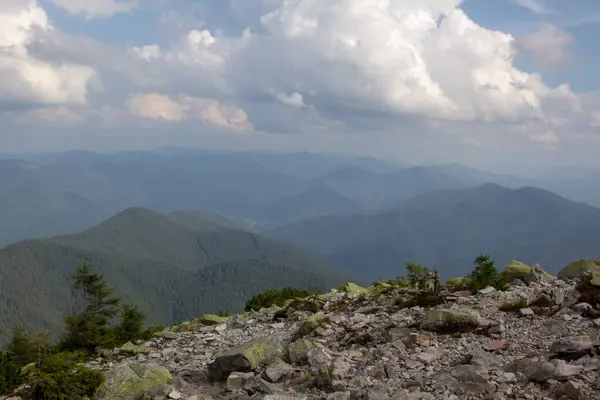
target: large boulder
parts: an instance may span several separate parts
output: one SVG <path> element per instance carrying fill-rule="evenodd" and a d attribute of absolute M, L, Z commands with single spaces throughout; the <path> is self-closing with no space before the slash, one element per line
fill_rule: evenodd
<path fill-rule="evenodd" d="M 105 372 L 106 381 L 102 384 L 94 398 L 96 400 L 133 400 L 138 398 L 146 392 L 158 389 L 166 385 L 170 384 L 173 378 L 169 371 L 163 367 L 153 363 L 145 364 L 134 363 L 127 365 L 120 365 Z"/>
<path fill-rule="evenodd" d="M 219 325 L 228 321 L 230 317 L 225 317 L 214 314 L 206 314 L 201 317 L 199 321 L 202 325 L 211 326 L 215 325 Z"/>
<path fill-rule="evenodd" d="M 424 316 L 421 323 L 420 328 L 425 330 L 447 332 L 466 332 L 471 331 L 489 324 L 488 322 L 483 320 L 477 311 L 469 309 L 446 309 L 441 308 L 429 310 Z"/>
<path fill-rule="evenodd" d="M 515 260 L 511 260 L 507 265 L 505 269 L 502 273 L 505 279 L 509 282 L 516 280 L 520 280 L 525 283 L 529 284 L 529 283 L 538 281 L 541 277 L 550 275 L 546 272 L 538 265 L 531 266 L 519 261 Z"/>
<path fill-rule="evenodd" d="M 239 347 L 231 349 L 217 356 L 215 360 L 208 366 L 208 374 L 211 379 L 221 381 L 225 381 L 231 372 L 247 372 L 255 370 L 260 365 L 284 356 L 284 349 L 281 336 L 276 335 L 272 335 L 257 339 Z"/>
<path fill-rule="evenodd" d="M 351 294 L 363 294 L 368 292 L 368 290 L 351 282 L 348 282 L 341 286 L 338 290 L 341 292 L 343 292 Z"/>
<path fill-rule="evenodd" d="M 565 267 L 558 273 L 558 277 L 564 279 L 579 278 L 583 278 L 586 272 L 600 272 L 600 260 L 580 259 L 569 264 Z"/>

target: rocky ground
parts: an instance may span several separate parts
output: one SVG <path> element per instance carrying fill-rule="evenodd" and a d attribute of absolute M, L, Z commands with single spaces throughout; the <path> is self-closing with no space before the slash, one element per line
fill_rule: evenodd
<path fill-rule="evenodd" d="M 418 295 L 416 289 L 396 288 L 383 284 L 365 290 L 351 284 L 342 291 L 336 291 L 311 299 L 294 301 L 285 308 L 272 308 L 224 319 L 212 316 L 162 332 L 156 339 L 140 345 L 128 345 L 113 352 L 107 352 L 90 366 L 107 369 L 108 383 L 97 397 L 108 399 L 131 399 L 145 391 L 143 399 L 269 399 L 273 400 L 314 399 L 344 400 L 349 399 L 445 399 L 600 399 L 600 322 L 596 304 L 581 303 L 581 293 L 576 288 L 577 280 L 566 281 L 550 276 L 539 276 L 528 285 L 516 281 L 505 293 L 488 288 L 475 295 L 465 292 L 442 291 L 441 304 L 429 306 L 415 305 L 441 301 L 435 296 Z"/>
<path fill-rule="evenodd" d="M 593 291 L 576 289 L 577 281 L 538 275 L 529 285 L 517 281 L 504 293 L 488 287 L 475 295 L 465 292 L 442 291 L 438 297 L 418 293 L 417 289 L 397 288 L 384 284 L 365 289 L 349 284 L 344 289 L 309 299 L 294 301 L 284 308 L 272 308 L 225 318 L 207 316 L 195 322 L 178 326 L 161 333 L 152 341 L 104 352 L 90 367 L 106 370 L 107 382 L 98 395 L 98 399 L 269 399 L 274 400 L 315 399 L 343 400 L 352 399 L 440 400 L 463 399 L 600 399 L 600 315 L 597 304 L 582 303 L 582 298 L 593 301 Z"/>

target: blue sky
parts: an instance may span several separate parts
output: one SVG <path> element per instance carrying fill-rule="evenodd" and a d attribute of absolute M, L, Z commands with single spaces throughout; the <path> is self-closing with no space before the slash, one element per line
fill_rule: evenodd
<path fill-rule="evenodd" d="M 0 35 L 0 124 L 0 149 L 8 152 L 76 149 L 109 150 L 156 147 L 166 145 L 325 151 L 338 150 L 401 158 L 411 162 L 454 161 L 504 165 L 509 158 L 520 164 L 595 164 L 600 144 L 600 79 L 596 38 L 600 37 L 600 0 L 332 0 L 325 2 L 303 0 L 5 0 L 0 7 Z"/>

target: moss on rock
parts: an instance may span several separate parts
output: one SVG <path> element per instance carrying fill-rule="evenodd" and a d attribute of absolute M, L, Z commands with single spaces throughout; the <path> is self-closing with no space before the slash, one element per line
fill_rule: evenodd
<path fill-rule="evenodd" d="M 426 330 L 449 332 L 466 332 L 474 330 L 480 326 L 481 318 L 477 312 L 473 310 L 463 309 L 434 309 L 429 311 L 425 314 L 421 323 L 420 328 Z"/>
<path fill-rule="evenodd" d="M 153 348 L 146 346 L 144 346 L 136 345 L 131 342 L 127 342 L 118 349 L 121 350 L 119 351 L 128 353 L 137 354 L 149 353 L 153 351 Z"/>
<path fill-rule="evenodd" d="M 146 392 L 170 384 L 173 378 L 171 374 L 167 369 L 156 364 L 131 364 L 129 365 L 122 365 L 110 370 L 105 373 L 105 381 L 96 394 L 95 400 L 128 400 L 137 398 Z"/>
<path fill-rule="evenodd" d="M 225 317 L 214 314 L 205 314 L 198 320 L 201 324 L 206 326 L 219 325 L 228 321 L 230 317 Z"/>
<path fill-rule="evenodd" d="M 210 378 L 216 380 L 225 380 L 231 372 L 248 372 L 254 370 L 260 365 L 267 362 L 284 355 L 284 350 L 281 338 L 277 335 L 272 335 L 257 339 L 239 347 L 227 351 L 217 356 L 215 360 L 208 366 L 208 373 Z"/>
<path fill-rule="evenodd" d="M 351 294 L 364 294 L 368 292 L 367 289 L 366 289 L 351 282 L 348 282 L 338 288 L 339 291 Z"/>
<path fill-rule="evenodd" d="M 600 260 L 586 259 L 580 259 L 569 264 L 559 272 L 558 276 L 561 278 L 582 278 L 587 271 L 593 272 L 594 271 L 600 272 Z"/>

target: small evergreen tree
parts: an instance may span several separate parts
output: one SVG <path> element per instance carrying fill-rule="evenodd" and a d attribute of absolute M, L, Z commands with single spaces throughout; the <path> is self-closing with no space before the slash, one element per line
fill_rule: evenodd
<path fill-rule="evenodd" d="M 118 315 L 120 298 L 113 296 L 113 290 L 107 286 L 102 275 L 92 273 L 89 263 L 79 266 L 73 280 L 75 280 L 74 287 L 82 292 L 85 304 L 84 309 L 81 313 L 68 316 L 65 321 L 66 325 L 66 332 L 61 343 L 63 348 L 70 350 L 84 350 L 91 354 L 97 346 L 111 346 L 115 340 L 113 331 L 110 325 L 112 319 Z"/>
<path fill-rule="evenodd" d="M 497 287 L 499 280 L 499 275 L 493 261 L 489 255 L 481 254 L 475 258 L 474 263 L 475 267 L 471 273 L 469 278 L 469 286 L 470 290 L 475 291 L 482 289 L 488 286 Z"/>
<path fill-rule="evenodd" d="M 6 349 L 16 363 L 23 366 L 33 362 L 38 362 L 50 351 L 50 342 L 51 334 L 48 332 L 39 332 L 35 334 L 30 334 L 20 327 L 14 327 L 12 333 L 12 337 Z"/>
<path fill-rule="evenodd" d="M 143 330 L 143 326 L 145 318 L 145 314 L 140 311 L 137 307 L 128 304 L 123 306 L 120 324 L 115 329 L 115 340 L 119 343 L 124 343 L 128 341 L 137 340 L 146 338 L 145 332 Z"/>
<path fill-rule="evenodd" d="M 406 272 L 409 285 L 413 286 L 417 286 L 421 288 L 423 287 L 425 282 L 428 277 L 429 273 L 429 269 L 420 265 L 421 264 L 407 262 L 405 265 Z"/>

